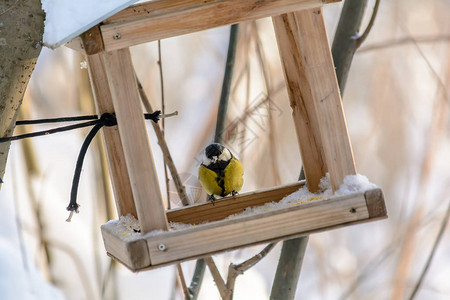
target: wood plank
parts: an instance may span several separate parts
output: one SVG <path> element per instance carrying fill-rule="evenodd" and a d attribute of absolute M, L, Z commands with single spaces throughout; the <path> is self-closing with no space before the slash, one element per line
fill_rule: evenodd
<path fill-rule="evenodd" d="M 167 211 L 167 217 L 169 222 L 177 222 L 187 224 L 199 224 L 224 219 L 230 215 L 242 212 L 246 207 L 259 206 L 272 201 L 277 202 L 286 196 L 298 190 L 305 185 L 305 181 L 302 181 L 280 186 L 237 195 L 224 198 L 212 202 L 202 203 L 185 207 L 178 208 Z"/>
<path fill-rule="evenodd" d="M 315 7 L 321 5 L 325 1 L 319 0 L 269 0 L 265 1 L 255 0 L 174 0 L 170 1 L 158 0 L 129 7 L 106 20 L 101 26 L 104 44 L 107 51 L 123 48 L 138 44 L 208 29 L 285 13 L 291 11 Z"/>
<path fill-rule="evenodd" d="M 328 230 L 346 225 L 361 223 L 369 219 L 369 214 L 364 193 L 360 193 L 352 195 L 336 198 L 329 200 L 315 201 L 277 211 L 273 211 L 251 216 L 219 221 L 195 226 L 187 229 L 162 233 L 156 236 L 146 237 L 151 260 L 153 265 L 161 264 L 208 255 L 222 251 L 228 251 L 239 247 L 252 245 L 275 240 L 284 239 L 297 235 L 303 235 L 315 232 Z M 164 251 L 160 250 L 161 245 L 164 245 Z"/>
<path fill-rule="evenodd" d="M 136 208 L 134 203 L 130 181 L 125 161 L 125 158 L 119 131 L 117 126 L 111 127 L 103 127 L 102 131 L 102 135 L 107 157 L 110 176 L 114 194 L 117 211 L 119 216 L 131 214 L 137 218 Z M 96 105 L 96 110 L 98 115 L 105 113 L 114 113 L 115 111 L 113 106 L 111 92 L 109 88 L 105 67 L 102 59 L 103 53 L 90 55 L 86 57 L 91 85 Z"/>
<path fill-rule="evenodd" d="M 109 253 L 114 253 L 114 258 L 118 260 L 123 264 L 127 266 L 130 270 L 135 271 L 141 269 L 150 265 L 150 259 L 146 241 L 144 239 L 128 240 L 124 240 L 123 236 L 119 233 L 115 231 L 113 227 L 107 223 L 101 226 L 101 230 L 102 234 L 105 244 L 106 251 Z"/>
<path fill-rule="evenodd" d="M 365 192 L 366 203 L 367 205 L 370 218 L 385 217 L 387 217 L 387 212 L 386 207 L 384 201 L 383 202 L 377 200 L 384 197 L 381 189 L 373 189 Z"/>
<path fill-rule="evenodd" d="M 187 229 L 158 233 L 149 233 L 140 237 L 140 239 L 147 242 L 151 265 L 144 266 L 149 261 L 144 257 L 142 263 L 134 261 L 134 266 L 138 263 L 145 269 L 161 267 L 173 263 L 206 256 L 243 247 L 297 237 L 317 232 L 329 230 L 360 223 L 382 219 L 386 217 L 386 211 L 375 209 L 384 206 L 383 194 L 380 189 L 374 189 L 365 192 L 333 198 L 329 200 L 315 201 L 274 211 L 260 213 L 256 215 L 236 218 L 229 220 L 224 220 L 198 225 Z M 131 242 L 129 237 L 124 238 L 121 231 L 114 228 L 110 222 L 102 226 L 105 245 L 110 256 L 120 261 L 132 270 L 137 271 L 135 267 L 131 266 L 129 258 L 124 257 L 124 246 L 116 245 L 122 243 L 126 244 Z M 378 214 L 371 214 L 371 211 L 378 211 Z M 109 233 L 104 235 L 107 228 Z M 134 237 L 131 241 L 135 242 Z"/>
<path fill-rule="evenodd" d="M 146 129 L 133 66 L 129 49 L 122 49 L 117 51 L 107 52 L 103 57 L 116 115 L 126 163 L 139 222 L 143 233 L 158 229 L 167 230 L 167 221 L 162 200 L 161 193 Z"/>
<path fill-rule="evenodd" d="M 320 180 L 328 170 L 333 190 L 337 189 L 346 175 L 356 174 L 356 170 L 339 91 L 323 18 L 322 7 L 314 8 L 281 15 L 273 18 L 277 41 L 282 61 L 295 123 L 308 186 L 311 191 L 316 191 Z"/>

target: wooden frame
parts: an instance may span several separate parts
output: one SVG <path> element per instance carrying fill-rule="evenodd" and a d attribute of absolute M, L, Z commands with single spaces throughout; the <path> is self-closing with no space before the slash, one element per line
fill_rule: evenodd
<path fill-rule="evenodd" d="M 167 38 L 246 21 L 273 16 L 293 11 L 320 6 L 326 3 L 337 2 L 341 0 L 270 0 L 266 1 L 252 0 L 169 0 L 157 0 L 131 6 L 117 13 L 81 35 L 83 42 L 77 37 L 66 45 L 86 54 L 94 54 L 104 50 L 108 51 L 120 49 L 143 43 Z"/>
<path fill-rule="evenodd" d="M 130 7 L 92 28 L 71 42 L 69 46 L 86 54 L 98 112 L 116 112 L 118 129 L 103 129 L 119 215 L 130 213 L 138 217 L 142 234 L 130 238 L 120 232 L 114 222 L 109 222 L 101 227 L 107 253 L 134 271 L 163 266 L 172 263 L 205 256 L 240 247 L 291 238 L 317 232 L 387 217 L 382 191 L 378 189 L 305 204 L 233 219 L 225 218 L 249 207 L 279 200 L 303 186 L 306 182 L 299 182 L 222 199 L 216 201 L 172 210 L 165 212 L 163 206 L 136 85 L 136 80 L 128 47 L 136 44 L 272 15 L 285 77 L 308 187 L 310 191 L 316 191 L 320 180 L 328 171 L 333 190 L 337 189 L 346 175 L 357 174 L 324 23 L 321 5 L 335 0 L 271 0 L 267 1 L 247 0 L 158 0 Z M 168 232 L 168 221 L 198 224 L 190 228 Z M 163 230 L 156 235 L 154 230 Z"/>
<path fill-rule="evenodd" d="M 108 223 L 102 226 L 102 232 L 108 254 L 115 259 L 120 261 L 132 271 L 140 271 L 145 269 L 154 268 L 181 261 L 198 258 L 242 247 L 292 238 L 313 233 L 361 223 L 386 218 L 386 212 L 383 196 L 380 189 L 374 189 L 364 192 L 333 198 L 329 200 L 317 200 L 299 205 L 249 216 L 239 217 L 197 225 L 190 228 L 158 233 L 150 233 L 131 239 L 123 238 L 124 233 L 117 229 L 117 223 Z M 220 200 L 225 206 L 232 205 L 227 202 L 241 202 L 243 207 L 267 193 L 267 191 L 254 192 L 251 196 L 245 194 L 238 196 L 236 200 L 231 197 Z M 192 208 L 182 208 L 191 216 L 192 210 L 202 211 L 206 203 Z M 206 208 L 214 214 L 214 210 L 222 210 L 220 205 Z M 271 189 L 275 194 L 282 195 L 277 191 L 284 190 L 286 186 Z"/>

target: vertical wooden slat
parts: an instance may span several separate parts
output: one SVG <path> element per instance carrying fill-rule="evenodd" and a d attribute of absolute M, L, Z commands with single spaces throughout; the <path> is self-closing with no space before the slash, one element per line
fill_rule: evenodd
<path fill-rule="evenodd" d="M 104 53 L 103 57 L 116 115 L 127 167 L 130 180 L 138 217 L 141 227 L 143 233 L 160 229 L 167 230 L 167 221 L 163 204 L 160 190 L 149 142 L 145 124 L 135 76 L 130 53 L 128 48 Z"/>
<path fill-rule="evenodd" d="M 320 178 L 324 176 L 326 172 L 330 172 L 330 178 L 333 189 L 337 189 L 346 175 L 355 174 L 356 170 L 341 101 L 332 58 L 327 38 L 321 7 L 275 16 L 273 20 L 279 49 L 282 61 L 295 124 L 308 186 L 311 191 L 317 191 Z"/>
<path fill-rule="evenodd" d="M 103 127 L 102 134 L 107 157 L 111 181 L 114 193 L 117 210 L 119 216 L 131 214 L 137 218 L 136 208 L 134 202 L 124 154 L 117 125 L 112 127 Z M 99 116 L 104 113 L 114 113 L 114 109 L 105 69 L 102 58 L 103 53 L 86 56 L 91 83 L 95 100 L 97 113 Z"/>

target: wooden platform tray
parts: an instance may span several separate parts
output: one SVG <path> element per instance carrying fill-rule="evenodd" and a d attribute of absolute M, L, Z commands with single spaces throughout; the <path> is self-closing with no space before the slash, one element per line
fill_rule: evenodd
<path fill-rule="evenodd" d="M 387 217 L 383 195 L 381 189 L 372 189 L 364 192 L 332 198 L 328 200 L 317 200 L 307 203 L 277 210 L 264 212 L 256 215 L 238 217 L 196 225 L 189 228 L 157 233 L 150 233 L 140 236 L 124 237 L 122 232 L 117 229 L 117 223 L 107 223 L 101 227 L 106 249 L 109 255 L 122 263 L 133 271 L 140 271 L 145 269 L 161 267 L 176 262 L 198 258 L 233 249 L 269 242 L 292 238 L 317 232 L 380 219 Z M 298 189 L 303 182 L 293 184 L 222 199 L 213 204 L 207 203 L 170 211 L 167 214 L 169 221 L 189 220 L 193 223 L 198 223 L 202 220 L 213 220 L 227 216 L 254 204 L 259 197 L 261 202 L 268 202 L 268 196 L 271 192 L 269 201 L 279 201 L 286 195 Z"/>

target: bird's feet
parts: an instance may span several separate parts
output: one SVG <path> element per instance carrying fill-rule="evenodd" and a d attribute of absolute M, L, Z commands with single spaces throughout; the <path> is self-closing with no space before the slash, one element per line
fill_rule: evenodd
<path fill-rule="evenodd" d="M 232 192 L 232 196 L 235 196 L 239 194 L 237 191 L 233 190 Z"/>
<path fill-rule="evenodd" d="M 212 202 L 213 206 L 214 205 L 216 198 L 215 199 L 214 195 L 208 195 L 208 199 L 207 200 Z"/>

